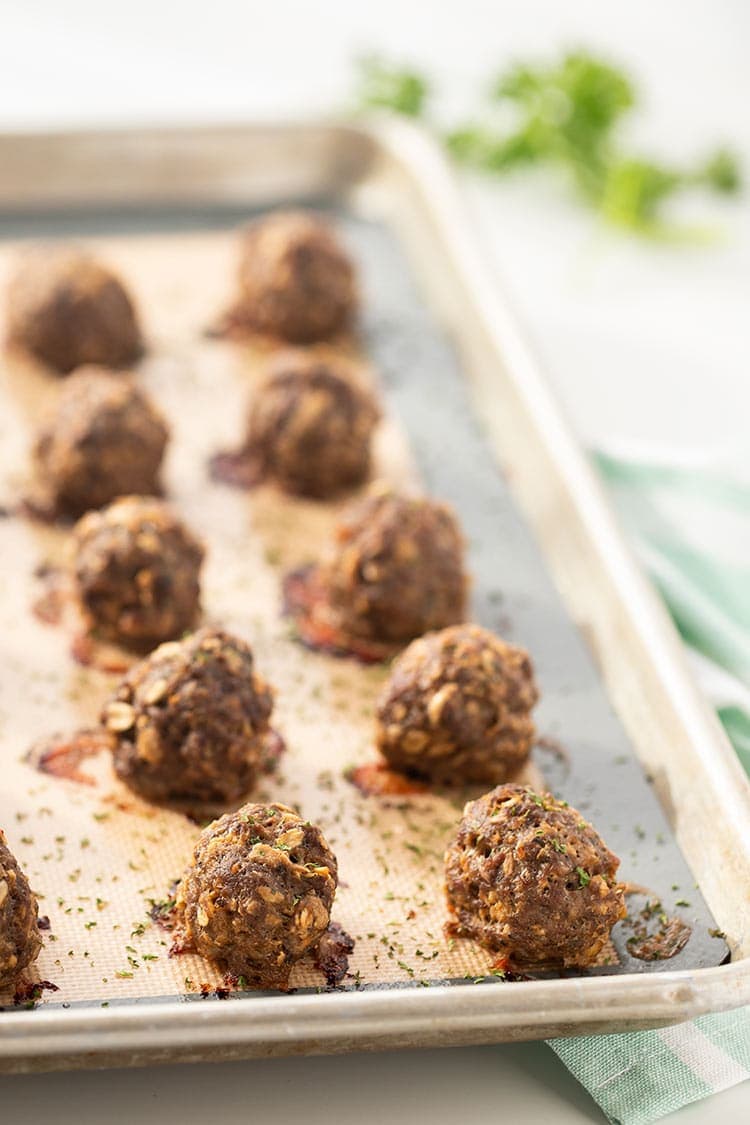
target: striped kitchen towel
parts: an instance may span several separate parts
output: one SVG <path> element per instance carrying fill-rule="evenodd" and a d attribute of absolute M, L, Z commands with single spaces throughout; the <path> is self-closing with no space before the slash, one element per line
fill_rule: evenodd
<path fill-rule="evenodd" d="M 670 455 L 646 461 L 607 451 L 595 456 L 630 541 L 665 601 L 685 641 L 700 683 L 713 702 L 746 771 L 750 774 L 750 485 L 736 469 L 677 463 Z M 610 1120 L 621 1125 L 646 1125 L 682 1107 L 750 1078 L 750 1010 L 702 1016 L 691 1023 L 650 1031 L 550 1041 L 550 1046 L 601 1107 Z"/>

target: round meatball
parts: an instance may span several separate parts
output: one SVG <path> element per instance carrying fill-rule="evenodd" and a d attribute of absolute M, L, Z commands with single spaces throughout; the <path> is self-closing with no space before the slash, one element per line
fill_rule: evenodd
<path fill-rule="evenodd" d="M 301 212 L 277 212 L 250 224 L 243 235 L 239 273 L 239 296 L 236 311 L 237 319 L 254 330 L 280 337 L 294 343 L 308 343 L 329 338 L 346 326 L 353 316 L 357 303 L 355 273 L 352 263 L 327 223 L 312 214 Z"/>
<path fill-rule="evenodd" d="M 275 480 L 286 492 L 316 498 L 325 498 L 362 483 L 370 473 L 370 443 L 373 430 L 379 418 L 379 410 L 372 395 L 334 364 L 300 354 L 291 354 L 278 360 L 252 401 L 246 447 L 248 455 L 257 461 L 260 473 Z"/>
<path fill-rule="evenodd" d="M 0 989 L 10 985 L 21 971 L 28 967 L 36 958 L 42 946 L 38 923 L 38 909 L 36 897 L 31 890 L 28 881 L 8 847 L 4 833 L 0 829 Z"/>
<path fill-rule="evenodd" d="M 418 638 L 397 658 L 379 699 L 377 709 L 377 745 L 391 766 L 398 770 L 443 783 L 483 782 L 496 783 L 504 780 L 527 760 L 536 733 L 530 712 L 538 697 L 530 659 L 524 650 L 506 643 L 490 632 L 476 625 L 456 625 Z"/>
<path fill-rule="evenodd" d="M 103 709 L 101 722 L 112 735 L 115 773 L 130 787 L 148 800 L 193 800 L 197 802 L 227 802 L 242 797 L 251 788 L 262 765 L 273 702 L 271 691 L 254 669 L 253 653 L 242 640 L 218 629 L 204 628 L 180 641 L 165 642 L 148 657 L 130 670 Z"/>
<path fill-rule="evenodd" d="M 99 364 L 109 367 L 124 367 L 138 359 L 143 350 L 141 334 L 132 300 L 119 278 L 86 251 L 67 246 L 51 247 L 36 247 L 25 255 L 9 285 L 7 302 L 8 338 L 10 343 L 30 353 L 47 366 L 63 375 L 84 364 Z"/>
<path fill-rule="evenodd" d="M 130 495 L 119 499 L 100 511 L 89 512 L 79 520 L 73 531 L 74 581 L 77 599 L 89 630 L 100 638 L 137 651 L 146 651 L 165 640 L 177 638 L 194 626 L 200 612 L 200 571 L 204 553 L 202 545 L 163 501 Z"/>
<path fill-rule="evenodd" d="M 499 955 L 499 961 L 518 966 L 550 965 L 584 967 L 594 962 L 608 940 L 613 925 L 625 915 L 624 889 L 615 879 L 620 860 L 609 851 L 596 831 L 571 807 L 548 794 L 537 794 L 530 788 L 506 783 L 466 805 L 456 838 L 446 852 L 446 884 L 448 904 L 455 917 L 455 930 Z"/>
<path fill-rule="evenodd" d="M 323 568 L 322 577 L 332 609 L 345 630 L 357 637 L 395 643 L 408 641 L 426 632 L 460 622 L 465 614 L 467 581 L 464 570 L 464 543 L 455 515 L 449 507 L 429 499 L 413 498 L 380 489 L 351 507 L 337 529 L 337 545 L 333 556 Z"/>
<path fill-rule="evenodd" d="M 194 850 L 192 861 L 178 887 L 175 911 L 182 926 L 185 945 L 256 988 L 286 989 L 292 966 L 317 944 L 327 929 L 337 884 L 337 861 L 319 829 L 282 804 L 247 804 L 235 813 L 224 815 L 203 831 Z"/>
<path fill-rule="evenodd" d="M 130 494 L 153 494 L 159 491 L 159 472 L 168 436 L 168 428 L 163 418 L 151 401 L 132 381 L 98 368 L 81 368 L 66 382 L 54 415 L 37 439 L 34 456 L 39 478 L 60 512 L 75 515 L 102 506 L 118 496 Z"/>

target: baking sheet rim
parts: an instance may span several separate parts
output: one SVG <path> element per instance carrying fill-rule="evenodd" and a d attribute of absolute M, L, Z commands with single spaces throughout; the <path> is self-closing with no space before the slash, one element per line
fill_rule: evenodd
<path fill-rule="evenodd" d="M 121 1062 L 150 1045 L 167 1051 L 199 1046 L 265 1047 L 273 1053 L 336 1042 L 388 1044 L 389 1036 L 413 1035 L 414 1043 L 451 1040 L 452 1031 L 462 1043 L 477 1037 L 512 1038 L 519 1027 L 540 1036 L 576 1032 L 576 1023 L 611 1028 L 681 1020 L 750 1002 L 750 957 L 716 968 L 639 977 L 613 977 L 527 982 L 521 990 L 487 983 L 460 989 L 441 984 L 428 989 L 378 990 L 309 996 L 253 997 L 249 1008 L 242 999 L 226 1002 L 140 1001 L 107 1007 L 53 1008 L 7 1014 L 0 1022 L 0 1068 L 28 1063 L 40 1069 L 46 1057 L 121 1053 Z M 248 144 L 256 134 L 307 135 L 357 137 L 363 150 L 372 145 L 372 162 L 384 157 L 415 182 L 442 230 L 454 266 L 467 282 L 478 313 L 534 411 L 537 425 L 544 428 L 556 463 L 574 493 L 580 516 L 610 568 L 621 598 L 638 616 L 639 628 L 649 635 L 652 664 L 684 707 L 692 739 L 735 800 L 731 811 L 734 825 L 750 840 L 747 796 L 737 786 L 740 768 L 685 666 L 673 626 L 633 560 L 608 509 L 602 493 L 547 392 L 504 304 L 487 280 L 448 167 L 436 147 L 421 131 L 400 122 L 365 126 L 291 122 L 224 126 L 227 135 Z M 162 143 L 171 136 L 179 147 L 212 132 L 206 129 L 114 130 L 0 136 L 0 157 L 7 168 L 15 149 L 39 150 L 47 139 L 66 146 L 145 136 Z M 10 203 L 0 192 L 0 207 Z"/>

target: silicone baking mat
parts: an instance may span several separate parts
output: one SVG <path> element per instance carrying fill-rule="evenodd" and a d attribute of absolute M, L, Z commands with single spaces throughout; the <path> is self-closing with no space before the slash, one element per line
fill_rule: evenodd
<path fill-rule="evenodd" d="M 138 376 L 168 416 L 173 431 L 165 473 L 167 496 L 208 545 L 203 598 L 206 620 L 234 629 L 253 644 L 259 670 L 277 689 L 273 721 L 289 747 L 276 774 L 265 779 L 250 799 L 285 801 L 319 824 L 339 858 L 340 884 L 332 916 L 356 941 L 343 987 L 420 986 L 439 981 L 466 983 L 488 977 L 491 957 L 469 942 L 446 940 L 441 857 L 470 792 L 426 793 L 387 798 L 361 795 L 343 776 L 348 767 L 373 761 L 373 705 L 387 670 L 312 653 L 298 646 L 280 612 L 282 572 L 316 557 L 329 538 L 341 506 L 292 500 L 268 486 L 246 494 L 210 481 L 205 465 L 213 452 L 236 444 L 267 351 L 208 338 L 204 331 L 229 300 L 234 267 L 236 213 L 198 212 L 0 219 L 0 286 L 22 237 L 72 236 L 89 243 L 123 275 L 136 297 L 150 345 Z M 627 953 L 628 923 L 615 928 L 615 945 L 596 972 L 644 972 L 719 964 L 728 955 L 618 719 L 612 711 L 590 654 L 557 595 L 471 408 L 458 356 L 423 303 L 398 243 L 384 225 L 341 213 L 337 219 L 363 274 L 363 311 L 359 342 L 345 351 L 366 361 L 388 409 L 377 440 L 377 474 L 401 483 L 407 480 L 456 505 L 469 542 L 474 619 L 531 650 L 542 692 L 536 715 L 541 741 L 523 778 L 547 785 L 588 816 L 622 860 L 621 877 L 647 890 L 630 900 L 632 917 L 650 900 L 647 914 L 685 920 L 693 929 L 685 948 L 669 961 L 640 961 Z M 38 420 L 59 392 L 61 381 L 16 358 L 5 358 L 0 376 L 0 501 L 9 511 L 0 521 L 0 762 L 0 821 L 51 922 L 35 972 L 60 990 L 46 993 L 42 1003 L 102 1003 L 200 993 L 223 986 L 222 974 L 193 955 L 169 956 L 170 935 L 149 919 L 150 901 L 163 899 L 184 867 L 200 829 L 185 817 L 143 803 L 115 779 L 106 754 L 88 764 L 92 786 L 42 775 L 23 760 L 30 745 L 47 736 L 91 725 L 117 677 L 79 665 L 71 658 L 71 631 L 41 622 L 31 609 L 43 589 L 35 571 L 64 562 L 67 533 L 12 514 L 28 483 L 28 448 Z M 292 986 L 319 989 L 326 982 L 311 960 L 294 969 Z"/>

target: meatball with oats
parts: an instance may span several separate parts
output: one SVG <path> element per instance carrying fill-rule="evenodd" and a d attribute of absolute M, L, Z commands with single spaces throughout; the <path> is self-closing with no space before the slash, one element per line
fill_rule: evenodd
<path fill-rule="evenodd" d="M 177 889 L 175 912 L 184 945 L 255 988 L 286 990 L 291 969 L 307 952 L 312 951 L 326 932 L 337 884 L 337 861 L 319 829 L 282 804 L 247 804 L 236 812 L 222 816 L 203 830 L 194 850 L 192 860 Z"/>
<path fill-rule="evenodd" d="M 12 984 L 19 974 L 31 964 L 37 957 L 42 945 L 38 922 L 38 909 L 36 897 L 30 888 L 28 881 L 8 847 L 4 833 L 0 829 L 0 988 L 5 988 Z"/>
<path fill-rule="evenodd" d="M 34 459 L 40 484 L 57 512 L 75 516 L 108 503 L 116 497 L 131 494 L 157 494 L 160 490 L 159 473 L 169 433 L 165 420 L 146 394 L 130 379 L 101 368 L 85 367 L 75 372 L 66 382 L 54 413 L 39 435 L 34 448 Z"/>
<path fill-rule="evenodd" d="M 166 642 L 129 671 L 102 710 L 101 722 L 111 735 L 115 771 L 121 780 L 140 795 L 153 801 L 229 802 L 247 794 L 264 764 L 273 694 L 255 669 L 252 651 L 244 641 L 219 629 L 204 628 L 180 641 Z"/>
<path fill-rule="evenodd" d="M 324 499 L 361 484 L 369 476 L 371 459 L 371 436 L 381 413 L 373 396 L 348 370 L 333 361 L 324 361 L 301 352 L 289 352 L 274 362 L 267 378 L 255 394 L 250 410 L 245 454 L 256 464 L 258 475 L 272 480 L 289 493 L 315 498 Z"/>
<path fill-rule="evenodd" d="M 136 651 L 146 651 L 163 641 L 177 638 L 195 626 L 200 613 L 200 572 L 204 554 L 203 545 L 163 501 L 137 496 L 119 498 L 103 510 L 87 513 L 76 524 L 72 535 L 74 585 L 76 597 L 87 628 L 96 637 Z"/>
<path fill-rule="evenodd" d="M 240 327 L 279 337 L 293 343 L 309 343 L 330 338 L 347 326 L 353 318 L 357 304 L 356 278 L 353 264 L 328 223 L 314 214 L 300 211 L 279 211 L 251 222 L 242 235 L 237 297 L 233 317 Z"/>
<path fill-rule="evenodd" d="M 464 540 L 452 508 L 433 500 L 400 494 L 378 482 L 365 498 L 349 506 L 338 524 L 331 549 L 319 563 L 304 566 L 287 574 L 283 583 L 285 612 L 291 617 L 300 640 L 310 647 L 337 655 L 353 656 L 366 662 L 382 661 L 420 634 L 460 622 L 465 616 L 468 582 L 464 567 Z"/>
<path fill-rule="evenodd" d="M 129 293 L 118 276 L 86 251 L 75 246 L 36 246 L 25 253 L 9 283 L 7 298 L 7 339 L 9 344 L 26 352 L 60 374 L 66 374 L 81 365 L 95 364 L 113 368 L 124 367 L 136 361 L 143 352 L 142 337 L 135 308 Z"/>
<path fill-rule="evenodd" d="M 412 642 L 395 661 L 379 699 L 377 709 L 377 745 L 389 764 L 399 771 L 442 783 L 486 782 L 495 784 L 506 779 L 526 761 L 532 746 L 535 731 L 530 712 L 538 697 L 530 660 L 525 650 L 506 643 L 490 632 L 476 625 L 461 624 L 428 634 Z"/>
<path fill-rule="evenodd" d="M 455 514 L 449 506 L 429 499 L 406 496 L 380 488 L 348 510 L 337 528 L 337 541 L 331 559 L 321 568 L 331 607 L 345 629 L 356 636 L 391 642 L 404 642 L 429 631 L 462 621 L 466 606 L 467 581 L 464 569 L 464 543 Z"/>
<path fill-rule="evenodd" d="M 538 794 L 530 788 L 506 783 L 466 805 L 456 837 L 445 855 L 446 892 L 456 934 L 470 938 L 497 955 L 499 967 L 516 966 L 584 967 L 594 963 L 606 944 L 615 923 L 625 916 L 624 888 L 615 878 L 620 860 L 610 852 L 596 831 L 576 810 L 547 793 Z"/>

